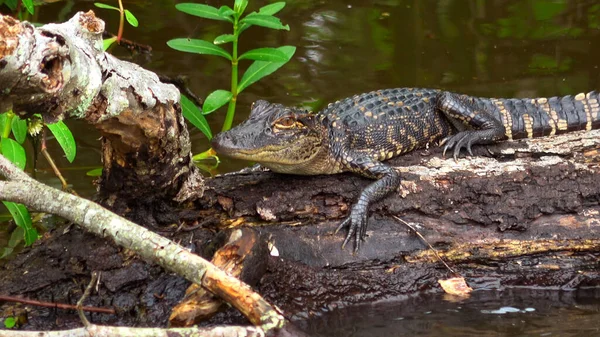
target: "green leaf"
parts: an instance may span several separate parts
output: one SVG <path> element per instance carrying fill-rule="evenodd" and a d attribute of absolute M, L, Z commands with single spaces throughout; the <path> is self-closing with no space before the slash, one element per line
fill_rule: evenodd
<path fill-rule="evenodd" d="M 206 115 L 221 107 L 229 102 L 233 96 L 231 92 L 226 90 L 215 90 L 207 96 L 204 102 L 203 107 L 203 115 Z"/>
<path fill-rule="evenodd" d="M 22 170 L 25 168 L 26 162 L 26 157 L 24 148 L 20 144 L 14 140 L 10 138 L 2 138 L 0 142 L 2 153 L 4 156 Z"/>
<path fill-rule="evenodd" d="M 12 248 L 14 248 L 22 242 L 25 234 L 24 228 L 17 226 L 13 232 L 12 231 L 11 236 L 8 242 L 8 246 Z"/>
<path fill-rule="evenodd" d="M 22 2 L 23 4 L 26 8 L 28 12 L 32 15 L 34 14 L 34 7 L 33 0 L 23 0 Z"/>
<path fill-rule="evenodd" d="M 5 328 L 10 329 L 11 329 L 16 326 L 16 319 L 13 317 L 7 317 L 6 319 L 5 317 L 4 324 Z"/>
<path fill-rule="evenodd" d="M 235 40 L 235 36 L 231 34 L 224 34 L 219 36 L 218 36 L 214 39 L 213 43 L 216 44 L 216 45 L 221 44 L 232 42 Z"/>
<path fill-rule="evenodd" d="M 35 228 L 32 227 L 30 228 L 25 229 L 24 240 L 25 238 L 25 246 L 29 246 L 35 242 L 39 237 L 39 233 L 38 232 Z"/>
<path fill-rule="evenodd" d="M 184 117 L 204 134 L 209 140 L 212 139 L 212 135 L 209 124 L 199 108 L 190 100 L 182 94 L 181 99 L 182 113 Z"/>
<path fill-rule="evenodd" d="M 283 62 L 278 62 L 256 61 L 250 65 L 244 74 L 238 86 L 238 94 L 246 88 L 255 82 L 268 75 L 272 73 L 289 61 L 296 51 L 296 47 L 290 46 L 283 46 L 276 49 L 283 52 L 287 57 L 287 61 Z"/>
<path fill-rule="evenodd" d="M 132 12 L 128 11 L 130 10 L 125 9 L 124 11 L 126 19 L 129 24 L 134 27 L 138 27 L 139 22 Z"/>
<path fill-rule="evenodd" d="M 238 16 L 241 16 L 245 10 L 248 4 L 248 0 L 235 0 L 234 5 L 234 9 Z"/>
<path fill-rule="evenodd" d="M 178 39 L 173 39 L 167 42 L 170 47 L 176 50 L 193 53 L 215 55 L 223 57 L 231 61 L 232 57 L 228 52 L 222 48 L 217 46 L 210 42 L 202 40 L 196 39 L 192 39 L 180 38 Z"/>
<path fill-rule="evenodd" d="M 12 10 L 10 11 L 15 11 L 17 7 L 18 3 L 17 0 L 7 0 L 3 2 Z"/>
<path fill-rule="evenodd" d="M 214 20 L 227 21 L 233 22 L 233 19 L 221 16 L 218 9 L 214 7 L 208 5 L 191 3 L 182 3 L 175 6 L 178 10 L 188 14 L 200 17 Z"/>
<path fill-rule="evenodd" d="M 247 59 L 261 61 L 281 62 L 285 62 L 290 59 L 283 52 L 276 48 L 258 48 L 249 51 L 239 56 L 239 60 L 243 59 Z"/>
<path fill-rule="evenodd" d="M 231 20 L 231 16 L 235 14 L 235 11 L 228 6 L 224 5 L 226 6 L 221 6 L 218 11 L 219 15 L 224 18 L 229 20 L 230 18 Z"/>
<path fill-rule="evenodd" d="M 264 6 L 260 8 L 258 14 L 267 15 L 273 15 L 277 13 L 283 9 L 287 3 L 283 2 L 278 2 Z"/>
<path fill-rule="evenodd" d="M 99 167 L 86 172 L 86 175 L 92 177 L 98 177 L 102 175 L 103 168 L 101 167 Z"/>
<path fill-rule="evenodd" d="M 103 40 L 103 49 L 104 51 L 108 50 L 108 49 L 113 43 L 117 41 L 117 36 L 109 38 Z"/>
<path fill-rule="evenodd" d="M 0 255 L 0 259 L 3 259 L 11 255 L 14 250 L 14 248 L 10 247 L 4 247 Z M 9 328 L 9 327 L 5 325 L 5 327 Z"/>
<path fill-rule="evenodd" d="M 53 134 L 63 150 L 65 154 L 68 161 L 72 163 L 75 158 L 76 154 L 76 145 L 75 140 L 70 130 L 66 124 L 61 121 L 51 124 L 45 124 L 50 130 Z"/>
<path fill-rule="evenodd" d="M 257 14 L 251 13 L 239 22 L 240 24 L 255 25 L 273 29 L 288 30 L 289 32 L 289 25 L 285 25 L 285 26 L 281 23 L 280 19 L 272 16 L 268 15 Z"/>
<path fill-rule="evenodd" d="M 7 115 L 6 111 L 5 113 L 0 114 L 0 130 L 3 130 L 4 130 L 4 126 L 6 122 Z M 1 134 L 1 131 L 0 132 Z"/>
<path fill-rule="evenodd" d="M 12 132 L 16 140 L 19 144 L 23 144 L 26 138 L 27 134 L 27 121 L 23 119 L 20 119 L 19 116 L 15 115 L 12 120 Z"/>
<path fill-rule="evenodd" d="M 11 214 L 17 226 L 18 226 L 24 230 L 24 237 L 26 246 L 30 245 L 37 240 L 38 236 L 37 230 L 33 228 L 32 223 L 31 217 L 27 209 L 24 205 L 12 202 L 4 201 L 2 202 Z"/>
<path fill-rule="evenodd" d="M 115 10 L 120 12 L 120 9 L 116 7 L 112 6 L 102 3 L 94 3 L 95 6 L 99 8 L 108 9 L 110 9 Z"/>

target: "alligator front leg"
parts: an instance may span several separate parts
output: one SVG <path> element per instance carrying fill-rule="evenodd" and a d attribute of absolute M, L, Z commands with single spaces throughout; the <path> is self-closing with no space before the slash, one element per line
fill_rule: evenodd
<path fill-rule="evenodd" d="M 459 131 L 455 134 L 448 137 L 442 140 L 442 145 L 446 144 L 443 151 L 444 156 L 447 150 L 453 149 L 453 156 L 456 161 L 462 148 L 465 148 L 472 157 L 473 154 L 470 146 L 477 144 L 490 144 L 505 138 L 505 126 L 488 112 L 480 109 L 472 102 L 470 97 L 447 92 L 443 92 L 438 95 L 438 103 L 437 108 L 450 120 Z"/>
<path fill-rule="evenodd" d="M 401 181 L 399 174 L 395 169 L 385 164 L 367 157 L 363 154 L 352 154 L 348 153 L 343 156 L 343 162 L 347 162 L 348 167 L 351 171 L 373 179 L 378 179 L 377 181 L 367 186 L 361 193 L 356 203 L 351 210 L 350 216 L 341 223 L 336 230 L 335 233 L 345 227 L 350 227 L 342 245 L 342 249 L 354 236 L 355 242 L 354 252 L 359 250 L 361 240 L 363 240 L 366 234 L 368 218 L 368 212 L 370 204 L 381 199 L 394 190 L 397 189 Z"/>

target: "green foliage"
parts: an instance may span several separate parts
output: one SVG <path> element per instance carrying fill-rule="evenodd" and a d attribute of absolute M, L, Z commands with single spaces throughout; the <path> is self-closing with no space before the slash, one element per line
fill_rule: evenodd
<path fill-rule="evenodd" d="M 209 140 L 212 139 L 212 134 L 208 123 L 201 111 L 194 103 L 185 96 L 181 95 L 181 99 L 182 113 L 184 117 L 204 134 Z"/>
<path fill-rule="evenodd" d="M 12 132 L 14 136 L 16 141 L 20 144 L 23 144 L 26 138 L 27 134 L 27 121 L 18 117 L 19 116 L 15 116 L 12 121 Z"/>
<path fill-rule="evenodd" d="M 230 91 L 224 90 L 216 90 L 211 93 L 205 100 L 203 106 L 203 114 L 208 114 L 228 103 L 231 99 L 233 95 Z"/>
<path fill-rule="evenodd" d="M 168 46 L 176 50 L 190 53 L 194 53 L 212 55 L 220 56 L 232 61 L 232 56 L 228 52 L 222 48 L 217 46 L 213 43 L 207 41 L 195 39 L 189 39 L 181 38 L 179 39 L 174 39 L 167 42 Z"/>
<path fill-rule="evenodd" d="M 33 0 L 22 0 L 22 2 L 24 6 L 31 15 L 35 14 L 34 13 L 34 5 Z"/>
<path fill-rule="evenodd" d="M 20 144 L 14 140 L 10 138 L 6 138 L 2 137 L 0 142 L 2 153 L 5 157 L 22 170 L 25 168 L 26 162 L 26 156 L 24 148 Z"/>
<path fill-rule="evenodd" d="M 100 167 L 91 170 L 87 172 L 86 173 L 87 176 L 94 177 L 100 177 L 102 174 L 103 169 Z"/>
<path fill-rule="evenodd" d="M 278 49 L 274 48 L 258 48 L 249 51 L 239 56 L 238 60 L 247 59 L 260 61 L 281 62 L 285 62 L 289 59 L 286 54 Z"/>
<path fill-rule="evenodd" d="M 134 27 L 138 27 L 139 21 L 132 12 L 127 9 L 123 9 L 122 0 L 118 0 L 120 8 L 102 3 L 95 2 L 94 5 L 99 8 L 106 9 L 114 10 L 120 12 L 120 20 L 119 29 L 116 37 L 114 37 L 103 40 L 103 50 L 107 50 L 115 42 L 119 42 L 122 38 L 124 26 L 124 20 L 126 20 L 130 25 Z"/>
<path fill-rule="evenodd" d="M 27 155 L 24 148 L 21 144 L 25 141 L 28 131 L 28 123 L 32 125 L 41 124 L 37 115 L 29 120 L 25 120 L 21 119 L 11 111 L 0 114 L 0 153 L 22 170 L 25 168 Z M 30 214 L 24 205 L 12 202 L 2 201 L 11 214 L 18 228 L 11 235 L 8 247 L 4 247 L 0 254 L 0 258 L 9 255 L 20 242 L 24 241 L 26 245 L 30 245 L 38 239 L 38 232 L 33 226 Z M 56 138 L 63 150 L 67 158 L 71 163 L 74 159 L 76 154 L 76 144 L 70 129 L 61 121 L 47 126 Z M 39 128 L 33 127 L 29 127 L 33 130 L 39 131 Z M 15 139 L 10 138 L 11 133 Z"/>
<path fill-rule="evenodd" d="M 102 3 L 97 3 L 97 1 L 94 5 L 99 8 L 105 9 L 109 9 L 119 11 L 121 10 L 117 7 L 116 7 Z"/>
<path fill-rule="evenodd" d="M 249 0 L 235 0 L 232 8 L 225 5 L 218 8 L 206 4 L 185 3 L 177 4 L 176 8 L 185 13 L 207 19 L 230 22 L 233 26 L 232 33 L 219 35 L 212 42 L 203 40 L 182 38 L 170 40 L 166 43 L 172 48 L 181 51 L 200 54 L 219 56 L 231 61 L 231 90 L 224 90 L 220 89 L 208 94 L 203 107 L 203 113 L 199 113 L 199 109 L 189 107 L 190 102 L 182 96 L 182 106 L 185 118 L 197 127 L 210 139 L 212 136 L 203 115 L 210 113 L 229 103 L 226 117 L 222 129 L 224 131 L 230 129 L 232 125 L 238 94 L 250 85 L 277 70 L 291 59 L 296 49 L 292 46 L 285 46 L 277 48 L 259 48 L 247 51 L 238 56 L 238 41 L 242 32 L 253 25 L 278 30 L 289 30 L 289 26 L 281 23 L 280 19 L 274 16 L 285 7 L 285 2 L 278 2 L 264 6 L 257 11 L 244 16 Z M 240 81 L 238 77 L 238 64 L 239 60 L 251 60 L 255 61 L 247 68 Z M 231 42 L 231 52 L 219 46 Z"/>
<path fill-rule="evenodd" d="M 103 40 L 103 49 L 104 51 L 108 50 L 111 45 L 118 40 L 116 36 L 113 37 L 109 38 Z"/>
<path fill-rule="evenodd" d="M 138 27 L 139 23 L 138 19 L 136 18 L 132 12 L 126 9 L 124 11 L 126 19 L 129 24 L 134 27 Z"/>
<path fill-rule="evenodd" d="M 231 19 L 231 12 L 223 12 L 223 14 L 216 8 L 212 6 L 202 4 L 186 3 L 176 4 L 176 9 L 185 13 L 199 17 L 208 19 L 233 22 L 233 19 Z M 223 7 L 228 8 L 224 6 Z"/>
<path fill-rule="evenodd" d="M 24 205 L 12 202 L 2 201 L 11 214 L 17 226 L 22 229 L 24 233 L 23 236 L 27 247 L 36 241 L 38 237 L 38 231 L 33 227 L 31 217 L 27 209 Z"/>
<path fill-rule="evenodd" d="M 19 20 L 28 20 L 30 15 L 34 15 L 35 11 L 35 7 L 41 5 L 42 3 L 38 1 L 34 2 L 33 0 L 0 0 L 0 5 L 6 5 L 13 13 Z M 23 2 L 21 8 L 17 13 L 18 5 L 19 1 Z"/>
<path fill-rule="evenodd" d="M 242 91 L 249 86 L 262 78 L 267 76 L 275 71 L 281 67 L 290 60 L 294 53 L 297 47 L 287 46 L 277 48 L 286 56 L 286 61 L 280 62 L 274 62 L 256 61 L 250 65 L 244 74 L 240 82 L 238 89 L 238 93 Z"/>
<path fill-rule="evenodd" d="M 52 132 L 65 154 L 68 161 L 72 163 L 75 158 L 76 152 L 76 145 L 75 140 L 69 128 L 61 120 L 53 124 L 47 124 L 48 129 Z"/>
<path fill-rule="evenodd" d="M 10 329 L 14 328 L 16 325 L 16 319 L 13 317 L 7 317 L 6 319 L 5 317 L 4 324 L 5 328 Z"/>

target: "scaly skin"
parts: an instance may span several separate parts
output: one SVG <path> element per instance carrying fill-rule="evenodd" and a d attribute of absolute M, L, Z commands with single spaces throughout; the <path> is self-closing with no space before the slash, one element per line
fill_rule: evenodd
<path fill-rule="evenodd" d="M 548 136 L 567 132 L 600 128 L 599 93 L 593 92 L 572 96 L 530 99 L 499 99 L 479 98 L 431 89 L 397 88 L 377 91 L 353 96 L 331 104 L 317 114 L 259 100 L 253 105 L 250 118 L 238 126 L 214 137 L 212 147 L 221 155 L 254 161 L 276 172 L 302 175 L 333 174 L 349 171 L 377 180 L 362 191 L 348 218 L 341 223 L 337 230 L 349 226 L 343 247 L 354 237 L 356 251 L 366 233 L 368 209 L 370 204 L 382 198 L 399 186 L 400 178 L 397 172 L 383 161 L 439 141 L 445 145 L 444 152 L 452 149 L 455 160 L 464 148 L 472 155 L 471 146 L 477 144 L 490 144 L 502 140 Z"/>

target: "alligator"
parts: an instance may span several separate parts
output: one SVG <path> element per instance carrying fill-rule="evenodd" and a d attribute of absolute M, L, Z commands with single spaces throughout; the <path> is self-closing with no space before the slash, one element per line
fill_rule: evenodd
<path fill-rule="evenodd" d="M 214 137 L 212 147 L 219 154 L 234 158 L 253 161 L 278 173 L 305 175 L 334 174 L 349 171 L 376 180 L 365 188 L 352 208 L 349 216 L 336 229 L 336 233 L 343 228 L 349 227 L 342 249 L 353 237 L 355 253 L 366 236 L 368 209 L 370 204 L 381 199 L 400 185 L 401 179 L 398 172 L 383 161 L 432 144 L 444 145 L 443 154 L 451 149 L 455 161 L 463 149 L 473 156 L 472 145 L 493 143 L 504 140 L 550 136 L 568 132 L 600 128 L 599 94 L 594 91 L 573 96 L 526 99 L 480 98 L 435 89 L 395 88 L 360 94 L 332 103 L 316 114 L 301 109 L 259 100 L 253 104 L 249 118 L 239 125 Z"/>

